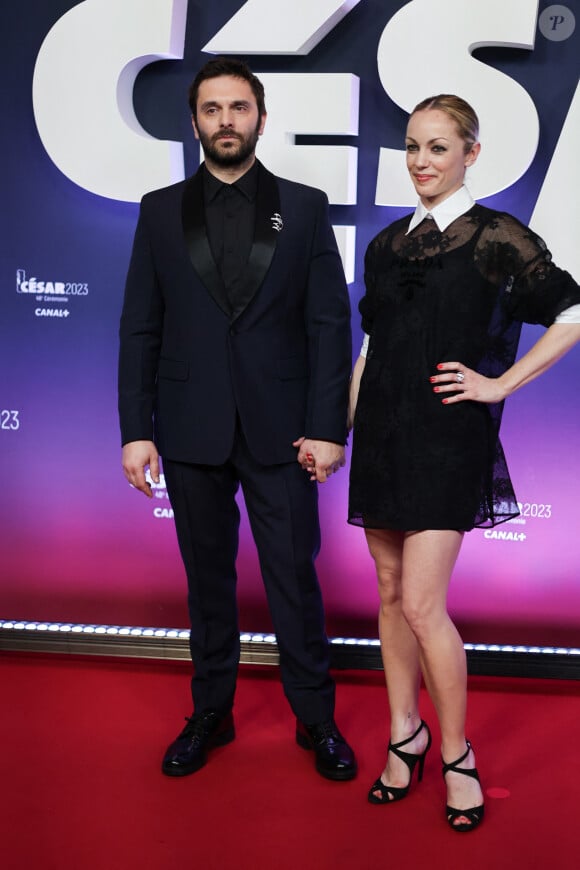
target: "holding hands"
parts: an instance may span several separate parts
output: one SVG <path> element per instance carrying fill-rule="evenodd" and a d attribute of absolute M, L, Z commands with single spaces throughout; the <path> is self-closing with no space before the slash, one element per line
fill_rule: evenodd
<path fill-rule="evenodd" d="M 315 480 L 319 483 L 323 483 L 335 472 L 345 465 L 345 451 L 342 445 L 332 442 L 302 437 L 293 442 L 293 446 L 298 448 L 297 460 L 304 470 L 310 473 L 310 480 Z"/>

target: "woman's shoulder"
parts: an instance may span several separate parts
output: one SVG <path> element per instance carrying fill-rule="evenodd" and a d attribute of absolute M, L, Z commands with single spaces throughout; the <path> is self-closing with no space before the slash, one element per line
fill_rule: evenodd
<path fill-rule="evenodd" d="M 509 235 L 525 233 L 531 233 L 530 229 L 516 217 L 507 212 L 496 210 L 480 204 L 476 203 L 468 214 L 472 218 L 483 225 L 485 229 L 492 233 Z"/>
<path fill-rule="evenodd" d="M 477 242 L 475 250 L 475 257 L 478 262 L 488 264 L 481 269 L 491 269 L 516 276 L 532 264 L 551 263 L 551 255 L 544 240 L 525 224 L 512 214 L 487 208 L 478 204 L 473 209 L 474 219 L 482 221 L 481 231 L 477 235 Z"/>

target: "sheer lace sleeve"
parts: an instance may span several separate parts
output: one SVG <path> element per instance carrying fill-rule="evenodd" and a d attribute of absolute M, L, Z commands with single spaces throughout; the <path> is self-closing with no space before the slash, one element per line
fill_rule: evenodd
<path fill-rule="evenodd" d="M 393 258 L 392 245 L 393 236 L 400 227 L 408 223 L 408 217 L 394 222 L 382 230 L 369 244 L 365 255 L 364 268 L 364 277 L 366 292 L 359 304 L 359 309 L 362 319 L 362 331 L 370 335 L 378 308 L 379 309 L 384 292 L 385 286 L 389 284 L 389 272 Z"/>
<path fill-rule="evenodd" d="M 552 262 L 551 255 L 543 240 L 531 230 L 510 215 L 497 213 L 481 233 L 475 252 L 476 266 L 486 279 L 496 285 L 505 287 L 504 304 L 508 314 L 513 320 L 550 326 L 562 311 L 580 302 L 580 288 L 569 273 L 559 268 Z"/>
<path fill-rule="evenodd" d="M 361 327 L 364 333 L 369 334 L 372 332 L 372 327 L 377 306 L 376 289 L 376 256 L 377 238 L 369 244 L 365 255 L 364 268 L 364 279 L 366 292 L 359 304 L 359 309 L 362 319 Z"/>

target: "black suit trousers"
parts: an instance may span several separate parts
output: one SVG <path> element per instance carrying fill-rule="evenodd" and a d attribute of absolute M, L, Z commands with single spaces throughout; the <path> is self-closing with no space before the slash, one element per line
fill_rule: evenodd
<path fill-rule="evenodd" d="M 230 457 L 225 464 L 217 466 L 184 463 L 164 459 L 163 465 L 168 491 L 174 514 L 179 545 L 187 576 L 191 632 L 190 647 L 193 664 L 192 693 L 195 712 L 214 710 L 226 713 L 233 705 L 240 650 L 236 592 L 239 513 L 235 495 L 241 485 L 258 556 L 279 650 L 282 682 L 286 696 L 296 716 L 309 725 L 330 719 L 334 716 L 334 684 L 329 674 L 329 648 L 325 632 L 323 605 L 314 563 L 320 547 L 317 486 L 297 462 L 266 466 L 260 464 L 252 457 L 239 425 Z"/>

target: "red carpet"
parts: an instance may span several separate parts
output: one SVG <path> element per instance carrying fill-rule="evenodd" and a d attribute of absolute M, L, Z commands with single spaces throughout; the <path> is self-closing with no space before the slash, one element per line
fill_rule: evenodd
<path fill-rule="evenodd" d="M 476 749 L 486 797 L 486 820 L 477 832 L 461 836 L 446 828 L 435 716 L 425 695 L 422 713 L 434 731 L 434 747 L 427 759 L 424 781 L 404 801 L 388 807 L 367 805 L 366 791 L 384 764 L 386 699 L 380 672 L 338 672 L 337 721 L 357 751 L 360 773 L 352 783 L 332 783 L 315 774 L 311 756 L 293 743 L 293 721 L 273 668 L 242 668 L 236 704 L 237 739 L 230 745 L 212 752 L 208 766 L 196 774 L 178 781 L 160 775 L 161 754 L 188 713 L 188 666 L 184 663 L 86 658 L 56 655 L 3 653 L 0 659 L 1 722 L 0 868 L 9 870 L 171 870 L 175 868 L 309 870 L 388 868 L 442 870 L 576 870 L 580 860 L 580 686 L 577 682 L 471 678 L 469 735 Z"/>

